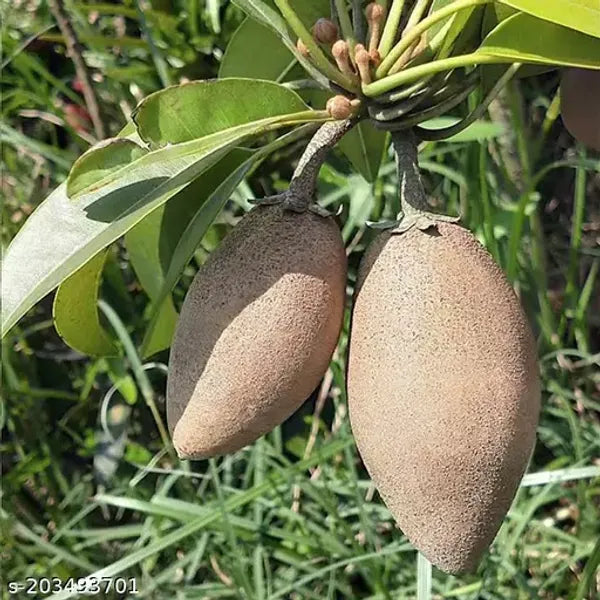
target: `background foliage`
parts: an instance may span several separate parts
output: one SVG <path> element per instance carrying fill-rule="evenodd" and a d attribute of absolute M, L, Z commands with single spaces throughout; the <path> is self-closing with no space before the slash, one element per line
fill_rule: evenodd
<path fill-rule="evenodd" d="M 103 568 L 101 574 L 136 576 L 142 597 L 218 598 L 427 598 L 429 587 L 423 576 L 417 591 L 416 554 L 398 530 L 371 485 L 354 447 L 345 410 L 344 372 L 347 326 L 330 371 L 308 402 L 280 428 L 244 451 L 220 460 L 182 463 L 172 457 L 155 420 L 164 410 L 166 352 L 152 353 L 164 344 L 195 270 L 249 206 L 248 199 L 284 190 L 303 142 L 297 139 L 250 170 L 196 250 L 162 315 L 165 330 L 155 329 L 154 339 L 143 339 L 152 316 L 150 300 L 165 276 L 153 266 L 173 254 L 172 242 L 196 213 L 207 183 L 200 180 L 185 202 L 170 201 L 96 260 L 104 261 L 98 334 L 116 356 L 92 360 L 68 348 L 52 327 L 52 297 L 39 304 L 3 341 L 2 460 L 3 479 L 1 520 L 3 581 L 22 580 L 27 576 L 80 577 Z M 600 285 L 600 164 L 566 134 L 558 117 L 557 71 L 513 83 L 492 107 L 487 122 L 476 125 L 466 137 L 424 146 L 420 155 L 429 194 L 439 210 L 463 215 L 463 222 L 480 237 L 514 282 L 538 334 L 545 395 L 537 449 L 527 479 L 488 557 L 476 575 L 458 579 L 434 571 L 432 597 L 461 599 L 584 598 L 600 560 Z M 2 57 L 2 243 L 5 248 L 32 211 L 65 178 L 74 160 L 96 139 L 69 57 L 43 0 L 3 3 Z M 73 0 L 66 5 L 92 71 L 106 130 L 116 135 L 140 99 L 170 83 L 215 77 L 222 67 L 225 47 L 245 18 L 233 4 L 217 0 L 92 3 Z M 373 184 L 353 170 L 345 155 L 336 153 L 320 175 L 320 202 L 327 207 L 343 206 L 341 218 L 353 280 L 358 262 L 372 235 L 364 221 L 390 217 L 398 210 L 396 178 L 389 154 Z M 167 213 L 174 229 L 155 244 L 150 241 Z M 80 288 L 60 293 L 82 294 L 94 285 L 94 269 Z M 64 318 L 73 335 L 82 326 Z M 369 178 L 373 164 L 359 170 Z"/>

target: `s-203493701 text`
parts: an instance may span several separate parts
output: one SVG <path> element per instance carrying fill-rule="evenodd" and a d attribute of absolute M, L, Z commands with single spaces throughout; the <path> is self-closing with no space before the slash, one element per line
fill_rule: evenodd
<path fill-rule="evenodd" d="M 95 577 L 91 576 L 83 578 L 71 578 L 64 580 L 57 577 L 29 577 L 22 581 L 9 581 L 6 586 L 10 598 L 20 598 L 27 597 L 42 598 L 63 592 L 80 596 L 91 596 L 112 594 L 135 595 L 139 593 L 136 578 Z"/>

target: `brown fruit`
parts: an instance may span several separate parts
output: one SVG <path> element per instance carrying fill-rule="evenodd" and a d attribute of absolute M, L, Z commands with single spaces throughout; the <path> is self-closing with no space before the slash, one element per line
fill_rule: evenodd
<path fill-rule="evenodd" d="M 592 149 L 600 150 L 600 70 L 593 70 L 574 68 L 563 69 L 561 83 L 561 109 L 563 121 L 567 129 L 578 141 Z"/>
<path fill-rule="evenodd" d="M 175 448 L 181 457 L 197 459 L 236 451 L 272 429 L 293 413 L 312 392 L 326 371 L 340 332 L 345 301 L 346 257 L 340 231 L 333 219 L 320 217 L 311 212 L 295 213 L 276 206 L 258 206 L 245 216 L 198 272 L 186 296 L 171 351 L 167 395 L 167 417 Z"/>
<path fill-rule="evenodd" d="M 533 448 L 539 410 L 540 392 L 534 339 L 517 297 L 498 266 L 471 233 L 455 224 L 443 223 L 424 232 L 414 228 L 403 234 L 382 233 L 367 251 L 360 269 L 352 320 L 348 370 L 349 417 L 360 454 L 380 494 L 403 532 L 432 563 L 449 574 L 473 570 L 495 535 L 513 499 Z"/>

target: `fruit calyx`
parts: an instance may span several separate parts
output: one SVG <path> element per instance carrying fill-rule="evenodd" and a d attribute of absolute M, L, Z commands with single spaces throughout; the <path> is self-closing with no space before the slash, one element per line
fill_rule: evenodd
<path fill-rule="evenodd" d="M 300 213 L 309 211 L 320 216 L 327 217 L 333 214 L 318 205 L 315 200 L 317 179 L 321 167 L 325 161 L 329 152 L 346 133 L 358 122 L 352 118 L 339 121 L 333 121 L 324 123 L 315 134 L 307 146 L 296 168 L 289 187 L 285 192 L 261 199 L 251 201 L 254 205 L 263 206 L 282 204 L 285 210 Z"/>
<path fill-rule="evenodd" d="M 418 152 L 417 141 L 412 131 L 400 131 L 392 134 L 392 141 L 396 157 L 396 161 L 400 191 L 401 211 L 396 220 L 377 223 L 368 223 L 372 228 L 392 231 L 391 234 L 402 234 L 414 228 L 425 231 L 444 222 L 457 223 L 461 218 L 446 215 L 442 215 L 431 212 L 428 207 L 426 194 L 422 182 L 418 162 Z"/>

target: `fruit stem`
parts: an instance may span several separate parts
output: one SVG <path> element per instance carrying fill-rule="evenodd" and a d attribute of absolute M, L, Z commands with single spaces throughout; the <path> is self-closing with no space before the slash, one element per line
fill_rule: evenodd
<path fill-rule="evenodd" d="M 418 153 L 417 140 L 412 130 L 392 132 L 392 141 L 395 152 L 400 192 L 400 197 L 402 212 L 405 218 L 425 212 L 429 212 L 426 194 L 422 182 L 418 162 Z"/>
<path fill-rule="evenodd" d="M 339 141 L 356 123 L 356 119 L 348 119 L 340 121 L 333 121 L 323 124 L 315 134 L 307 146 L 294 173 L 290 186 L 287 192 L 288 202 L 293 209 L 301 212 L 307 208 L 314 199 L 318 175 L 321 167 L 325 161 L 329 152 Z"/>

